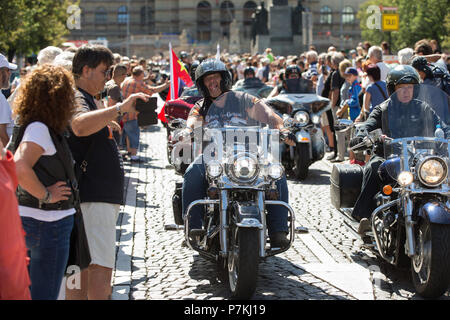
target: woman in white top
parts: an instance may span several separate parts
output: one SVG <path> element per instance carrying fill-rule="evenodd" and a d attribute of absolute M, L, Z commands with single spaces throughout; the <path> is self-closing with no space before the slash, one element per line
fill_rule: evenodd
<path fill-rule="evenodd" d="M 30 260 L 29 268 L 31 283 L 31 298 L 39 300 L 57 300 L 69 255 L 70 237 L 74 221 L 74 198 L 69 179 L 73 176 L 73 162 L 71 154 L 63 135 L 75 108 L 72 75 L 62 67 L 46 64 L 35 69 L 21 84 L 15 104 L 15 111 L 18 117 L 17 121 L 19 126 L 14 128 L 10 149 L 15 153 L 14 158 L 16 165 L 19 184 L 17 195 L 19 203 L 19 211 L 26 234 L 26 243 Z"/>

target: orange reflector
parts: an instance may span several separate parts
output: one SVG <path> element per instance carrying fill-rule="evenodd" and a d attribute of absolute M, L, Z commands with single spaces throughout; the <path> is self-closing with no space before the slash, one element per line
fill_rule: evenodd
<path fill-rule="evenodd" d="M 383 193 L 386 195 L 391 195 L 392 193 L 392 187 L 389 185 L 387 185 L 383 187 Z"/>
<path fill-rule="evenodd" d="M 304 137 L 300 140 L 303 141 L 308 141 L 310 140 L 306 137 Z"/>

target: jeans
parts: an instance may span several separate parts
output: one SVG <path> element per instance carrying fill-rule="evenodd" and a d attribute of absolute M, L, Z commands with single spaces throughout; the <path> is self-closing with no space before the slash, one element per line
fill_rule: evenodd
<path fill-rule="evenodd" d="M 139 149 L 140 129 L 137 120 L 130 120 L 125 122 L 124 123 L 123 132 L 122 136 L 122 140 L 123 146 L 126 146 L 126 137 L 128 137 L 129 138 L 130 148 L 135 149 Z"/>
<path fill-rule="evenodd" d="M 75 217 L 71 215 L 55 222 L 46 222 L 27 217 L 22 217 L 22 224 L 26 234 L 26 245 L 30 262 L 28 267 L 31 283 L 30 291 L 32 300 L 57 300 L 69 255 L 70 237 Z"/>
<path fill-rule="evenodd" d="M 189 167 L 185 172 L 182 193 L 182 207 L 183 217 L 185 216 L 188 207 L 193 201 L 206 198 L 208 185 L 206 174 L 205 166 L 203 162 L 203 158 L 200 154 Z M 283 206 L 275 205 L 267 205 L 267 224 L 269 236 L 277 232 L 288 232 L 288 209 Z M 204 212 L 203 206 L 199 205 L 192 208 L 190 212 L 190 217 L 189 224 L 191 229 L 201 229 L 203 220 Z M 288 203 L 289 199 L 289 195 L 286 177 L 284 176 L 276 182 L 280 200 Z"/>

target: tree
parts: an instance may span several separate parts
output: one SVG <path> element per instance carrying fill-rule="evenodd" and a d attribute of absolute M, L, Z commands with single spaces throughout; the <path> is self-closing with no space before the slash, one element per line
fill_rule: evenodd
<path fill-rule="evenodd" d="M 423 0 L 419 1 L 403 0 L 370 0 L 362 4 L 358 13 L 358 17 L 361 22 L 362 38 L 371 42 L 379 44 L 383 41 L 389 41 L 393 50 L 398 50 L 407 47 L 413 47 L 416 41 L 424 38 L 437 40 L 440 45 L 447 39 L 450 30 L 449 23 L 444 23 L 450 11 L 449 0 Z M 393 32 L 384 32 L 378 29 L 370 29 L 367 25 L 367 20 L 372 14 L 367 12 L 367 8 L 371 5 L 379 5 L 392 7 L 393 6 L 398 8 L 399 20 L 399 31 Z"/>
<path fill-rule="evenodd" d="M 6 52 L 10 60 L 16 53 L 23 54 L 29 54 L 50 45 L 57 45 L 61 44 L 64 35 L 68 33 L 66 26 L 66 22 L 68 15 L 66 11 L 68 6 L 72 3 L 67 0 L 17 0 L 13 1 L 2 1 L 2 8 L 0 15 L 0 30 L 3 30 L 0 34 L 0 51 Z"/>

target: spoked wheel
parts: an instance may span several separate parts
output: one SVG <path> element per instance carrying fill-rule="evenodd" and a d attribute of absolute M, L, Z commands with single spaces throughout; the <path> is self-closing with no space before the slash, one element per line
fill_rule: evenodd
<path fill-rule="evenodd" d="M 297 143 L 296 147 L 295 148 L 294 155 L 295 165 L 293 169 L 296 177 L 297 179 L 302 180 L 306 179 L 308 174 L 310 162 L 309 153 L 309 144 Z"/>
<path fill-rule="evenodd" d="M 450 283 L 450 225 L 443 225 L 433 224 L 426 220 L 422 220 L 416 233 L 416 255 L 411 258 L 411 270 L 413 283 L 418 294 L 425 298 L 436 298 L 442 295 L 447 290 Z"/>
<path fill-rule="evenodd" d="M 230 250 L 230 254 L 228 258 L 228 265 L 229 283 L 233 298 L 242 299 L 250 299 L 255 291 L 257 282 L 259 265 L 259 230 L 255 229 L 238 228 L 234 230 L 233 229 Z"/>

